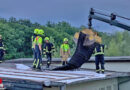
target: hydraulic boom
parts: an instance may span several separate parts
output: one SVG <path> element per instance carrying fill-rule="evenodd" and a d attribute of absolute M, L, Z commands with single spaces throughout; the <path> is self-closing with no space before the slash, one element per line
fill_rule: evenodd
<path fill-rule="evenodd" d="M 115 26 L 122 28 L 126 30 L 130 31 L 130 25 L 127 25 L 118 21 L 119 20 L 116 20 L 117 17 L 120 18 L 128 20 L 130 20 L 130 18 L 122 17 L 124 16 L 117 15 L 113 13 L 109 14 L 111 15 L 104 14 L 106 13 L 99 12 L 92 8 L 91 7 L 89 14 L 88 23 L 89 21 L 88 25 L 90 30 L 92 27 L 92 19 L 95 19 L 109 24 Z"/>

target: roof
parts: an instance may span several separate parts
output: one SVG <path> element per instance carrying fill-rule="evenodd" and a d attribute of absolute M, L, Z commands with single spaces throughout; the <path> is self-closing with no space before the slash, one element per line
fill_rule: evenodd
<path fill-rule="evenodd" d="M 20 70 L 21 69 L 6 68 L 0 67 L 0 77 L 7 81 L 12 80 L 12 79 L 16 81 L 23 80 L 27 81 L 34 82 L 42 84 L 46 86 L 56 86 L 66 84 L 71 84 L 85 82 L 97 80 L 105 79 L 123 76 L 129 76 L 129 74 L 127 73 L 122 73 L 112 72 L 108 72 L 105 74 L 98 74 L 93 71 L 87 70 L 82 70 L 66 71 L 49 71 L 45 70 L 41 72 L 40 71 L 36 71 L 29 69 L 31 68 Z"/>
<path fill-rule="evenodd" d="M 3 80 L 7 82 L 14 81 L 14 83 L 20 82 L 24 80 L 27 83 L 32 83 L 36 84 L 38 83 L 43 86 L 43 85 L 48 86 L 58 86 L 68 84 L 73 84 L 86 82 L 98 80 L 102 80 L 106 79 L 113 78 L 121 77 L 130 76 L 130 73 L 118 72 L 107 71 L 105 74 L 98 74 L 94 72 L 96 71 L 85 69 L 81 69 L 70 71 L 55 71 L 43 70 L 42 72 L 40 71 L 35 71 L 30 68 L 28 64 L 29 63 L 33 60 L 32 59 L 24 58 L 20 58 L 22 59 L 18 59 L 7 61 L 4 62 L 6 63 L 1 63 L 0 66 L 0 77 L 4 79 Z M 130 60 L 130 59 L 129 55 L 128 57 L 106 57 L 106 60 Z M 54 61 L 59 61 L 59 58 L 55 58 Z M 91 60 L 94 60 L 94 57 L 92 57 Z M 19 64 L 21 63 L 23 63 L 24 64 Z M 17 62 L 18 64 L 16 64 Z"/>

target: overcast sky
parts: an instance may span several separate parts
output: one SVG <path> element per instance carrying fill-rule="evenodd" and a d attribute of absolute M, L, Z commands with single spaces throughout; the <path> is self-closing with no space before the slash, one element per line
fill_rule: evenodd
<path fill-rule="evenodd" d="M 116 13 L 126 17 L 130 18 L 130 0 L 0 0 L 0 17 L 8 18 L 12 16 L 18 18 L 29 19 L 33 22 L 38 22 L 41 24 L 46 24 L 47 21 L 57 22 L 60 21 L 66 21 L 73 25 L 78 27 L 81 25 L 86 25 L 87 27 L 88 20 L 87 22 L 89 9 L 91 8 L 91 7 L 99 9 L 110 12 L 116 12 Z M 111 30 L 115 30 L 116 29 L 120 30 L 120 28 L 112 27 L 111 26 L 98 21 L 94 21 L 94 23 L 93 27 L 102 31 L 111 29 Z M 123 21 L 126 23 L 128 23 L 128 21 Z"/>

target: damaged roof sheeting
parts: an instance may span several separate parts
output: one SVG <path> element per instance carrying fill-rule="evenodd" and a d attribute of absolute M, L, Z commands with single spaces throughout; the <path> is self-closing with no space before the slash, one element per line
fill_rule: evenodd
<path fill-rule="evenodd" d="M 127 76 L 129 76 L 129 74 L 121 73 L 110 72 L 105 74 L 98 74 L 92 71 L 88 70 L 71 71 L 45 71 L 41 72 L 30 70 L 22 70 L 14 69 L 4 68 L 0 68 L 0 77 L 3 78 L 3 82 L 5 79 L 6 81 L 10 80 L 14 79 L 13 80 L 17 81 L 22 80 L 29 81 L 37 83 L 40 83 L 41 85 L 50 86 L 57 86 L 65 84 L 65 85 L 68 84 L 72 84 L 82 82 L 97 80 L 105 79 L 110 78 L 124 76 L 122 75 Z"/>

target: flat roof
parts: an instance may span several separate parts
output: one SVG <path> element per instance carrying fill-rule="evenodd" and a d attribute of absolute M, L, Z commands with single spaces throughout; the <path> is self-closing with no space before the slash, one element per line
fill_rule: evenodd
<path fill-rule="evenodd" d="M 32 82 L 39 83 L 46 86 L 57 86 L 67 84 L 74 84 L 78 83 L 91 81 L 98 80 L 106 79 L 111 78 L 119 77 L 130 76 L 130 74 L 128 73 L 111 72 L 107 72 L 104 74 L 98 74 L 93 71 L 89 70 L 85 70 L 79 69 L 81 70 L 67 71 L 51 71 L 45 70 L 41 72 L 42 71 L 37 71 L 31 70 L 29 67 L 27 70 L 23 70 L 10 68 L 0 67 L 0 78 L 3 78 L 1 79 L 6 80 L 6 82 L 11 80 L 18 81 L 23 80 L 28 82 Z"/>
<path fill-rule="evenodd" d="M 80 69 L 68 71 L 55 71 L 43 70 L 42 72 L 40 71 L 35 71 L 31 69 L 28 65 L 24 65 L 29 62 L 29 63 L 32 62 L 32 58 L 20 58 L 22 59 L 17 59 L 13 60 L 5 61 L 5 63 L 1 63 L 0 66 L 0 78 L 3 78 L 4 81 L 7 82 L 13 81 L 13 83 L 21 82 L 21 79 L 23 82 L 23 80 L 27 83 L 31 83 L 40 84 L 41 86 L 45 85 L 46 86 L 59 86 L 69 84 L 69 85 L 72 84 L 87 82 L 92 81 L 108 79 L 112 78 L 123 77 L 130 76 L 130 73 L 118 72 L 108 71 L 104 74 L 98 74 L 93 70 L 84 69 Z M 125 57 L 121 56 L 122 57 L 105 57 L 105 60 L 129 60 L 130 62 L 130 56 Z M 56 61 L 60 61 L 60 58 L 53 58 L 54 62 Z M 94 57 L 93 57 L 89 61 L 94 60 Z M 26 67 L 26 69 L 22 68 L 25 67 Z M 20 64 L 21 63 L 23 64 Z"/>

